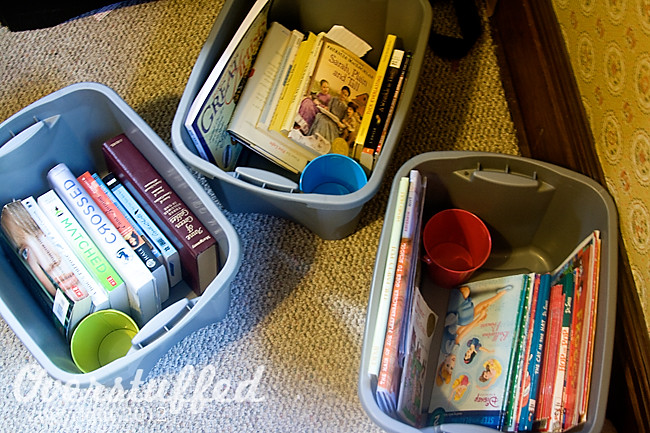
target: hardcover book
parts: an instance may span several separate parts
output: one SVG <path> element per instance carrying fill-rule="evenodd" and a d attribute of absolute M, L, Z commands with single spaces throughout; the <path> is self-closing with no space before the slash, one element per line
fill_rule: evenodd
<path fill-rule="evenodd" d="M 104 254 L 126 283 L 131 316 L 141 327 L 161 311 L 161 305 L 153 276 L 144 264 L 136 256 L 134 251 L 95 203 L 70 170 L 65 164 L 58 164 L 49 171 L 47 177 L 52 187 Z"/>
<path fill-rule="evenodd" d="M 241 144 L 231 141 L 227 129 L 238 98 L 267 29 L 267 16 L 271 0 L 258 0 L 253 6 L 210 73 L 191 105 L 185 123 L 185 127 L 202 157 L 226 171 L 234 169 L 241 150 Z"/>
<path fill-rule="evenodd" d="M 148 215 L 137 202 L 111 172 L 103 178 L 104 182 L 127 212 L 138 224 L 156 247 L 160 253 L 166 268 L 169 282 L 172 287 L 179 283 L 182 279 L 182 269 L 178 252 L 176 249 Z"/>
<path fill-rule="evenodd" d="M 529 283 L 529 275 L 522 274 L 473 282 L 451 289 L 443 332 L 429 408 L 430 424 L 457 423 L 477 424 L 498 429 L 502 423 L 507 395 L 508 376 L 520 329 L 522 298 Z"/>
<path fill-rule="evenodd" d="M 110 307 L 121 311 L 130 311 L 126 286 L 123 280 L 92 239 L 53 190 L 50 190 L 37 198 L 37 203 L 75 253 L 85 262 L 86 266 L 95 276 L 107 294 Z"/>
<path fill-rule="evenodd" d="M 37 224 L 20 201 L 14 201 L 5 205 L 0 216 L 4 242 L 11 253 L 7 255 L 13 262 L 16 269 L 46 312 L 52 315 L 54 325 L 66 339 L 70 339 L 77 323 L 93 310 L 90 295 L 81 288 L 70 264 L 59 255 L 56 247 Z"/>
<path fill-rule="evenodd" d="M 154 278 L 159 298 L 161 303 L 168 299 L 169 295 L 169 284 L 167 278 L 167 274 L 161 262 L 159 262 L 150 246 L 147 242 L 142 234 L 140 229 L 130 221 L 130 217 L 126 215 L 115 201 L 111 193 L 97 174 L 92 174 L 86 172 L 78 176 L 78 180 L 99 207 L 109 219 L 131 247 L 138 257 L 152 274 Z"/>
<path fill-rule="evenodd" d="M 175 246 L 179 253 L 185 279 L 196 294 L 200 295 L 214 279 L 218 272 L 218 257 L 217 242 L 213 236 L 163 178 L 124 134 L 120 134 L 104 143 L 102 147 L 108 168 L 132 195 Z"/>

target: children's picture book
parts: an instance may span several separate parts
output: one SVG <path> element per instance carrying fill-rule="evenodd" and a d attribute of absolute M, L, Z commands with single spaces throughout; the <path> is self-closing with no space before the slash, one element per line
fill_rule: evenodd
<path fill-rule="evenodd" d="M 288 111 L 289 121 L 285 123 L 283 132 L 299 143 L 323 142 L 334 153 L 340 153 L 351 157 L 351 148 L 356 137 L 376 73 L 375 69 L 351 51 L 322 35 L 322 42 L 313 69 L 309 75 L 305 85 L 299 89 L 298 98 Z"/>
<path fill-rule="evenodd" d="M 451 290 L 444 325 L 442 338 L 429 407 L 429 424 L 458 423 L 477 424 L 498 429 L 502 422 L 506 405 L 508 378 L 520 329 L 522 298 L 528 288 L 530 277 L 527 273 L 467 283 Z"/>
<path fill-rule="evenodd" d="M 232 141 L 227 129 L 238 98 L 267 29 L 267 17 L 271 0 L 257 0 L 253 6 L 210 73 L 190 106 L 185 123 L 185 127 L 201 156 L 226 171 L 233 171 L 241 150 L 241 144 Z"/>

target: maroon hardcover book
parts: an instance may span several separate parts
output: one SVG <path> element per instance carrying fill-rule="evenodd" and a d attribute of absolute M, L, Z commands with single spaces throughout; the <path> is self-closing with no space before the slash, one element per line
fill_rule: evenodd
<path fill-rule="evenodd" d="M 102 148 L 108 168 L 118 178 L 170 240 L 179 252 L 185 280 L 199 296 L 216 276 L 218 271 L 218 254 L 216 240 L 194 214 L 126 136 L 121 134 L 103 143 Z"/>

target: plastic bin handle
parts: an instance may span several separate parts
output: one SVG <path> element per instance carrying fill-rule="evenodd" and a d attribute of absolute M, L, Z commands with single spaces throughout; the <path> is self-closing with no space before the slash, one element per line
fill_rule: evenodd
<path fill-rule="evenodd" d="M 132 338 L 132 347 L 129 351 L 139 350 L 157 339 L 166 333 L 176 325 L 193 307 L 200 298 L 195 298 L 191 299 L 183 298 L 163 310 L 146 323 L 138 333 Z"/>

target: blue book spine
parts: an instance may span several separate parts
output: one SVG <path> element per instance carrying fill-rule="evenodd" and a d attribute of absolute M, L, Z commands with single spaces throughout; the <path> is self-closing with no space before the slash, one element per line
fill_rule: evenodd
<path fill-rule="evenodd" d="M 548 306 L 550 291 L 550 281 L 551 275 L 542 273 L 540 281 L 535 318 L 535 324 L 531 344 L 531 351 L 532 357 L 528 365 L 528 372 L 530 379 L 529 404 L 522 407 L 519 422 L 519 430 L 531 430 L 533 422 L 538 389 L 541 366 L 543 355 L 546 325 L 548 314 Z"/>

